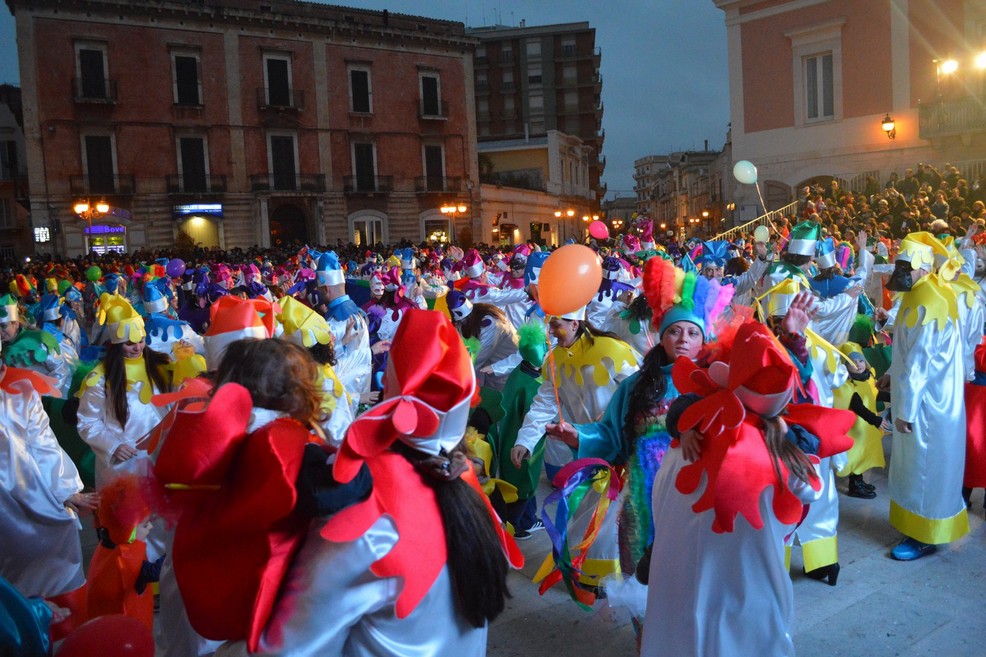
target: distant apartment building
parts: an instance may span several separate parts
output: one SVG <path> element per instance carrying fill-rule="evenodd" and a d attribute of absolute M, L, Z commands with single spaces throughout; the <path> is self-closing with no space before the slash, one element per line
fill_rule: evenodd
<path fill-rule="evenodd" d="M 558 25 L 509 27 L 499 26 L 466 29 L 466 34 L 479 40 L 475 55 L 475 74 L 474 83 L 478 138 L 480 142 L 543 137 L 554 130 L 580 138 L 591 151 L 589 162 L 589 185 L 599 202 L 607 191 L 600 179 L 605 168 L 605 159 L 602 154 L 605 131 L 603 127 L 602 77 L 600 73 L 601 51 L 595 44 L 595 31 L 586 21 Z"/>
<path fill-rule="evenodd" d="M 473 40 L 461 23 L 286 0 L 6 0 L 15 17 L 23 94 L 31 214 L 34 228 L 49 230 L 60 253 L 168 247 L 182 231 L 204 246 L 223 247 L 309 243 L 420 241 L 437 232 L 468 244 L 480 216 L 473 94 Z M 78 214 L 73 207 L 81 201 L 106 201 L 108 211 Z M 452 202 L 467 211 L 444 216 L 439 208 Z"/>
<path fill-rule="evenodd" d="M 27 171 L 20 88 L 5 84 L 0 86 L 0 261 L 9 263 L 34 253 L 32 232 L 29 219 L 27 193 Z M 42 234 L 42 240 L 47 236 Z"/>
<path fill-rule="evenodd" d="M 634 161 L 635 171 L 634 178 L 638 213 L 653 220 L 655 229 L 680 233 L 711 235 L 717 233 L 722 223 L 730 219 L 728 203 L 723 194 L 722 154 L 718 151 L 709 151 L 706 145 L 706 151 L 683 151 L 662 155 L 651 155 Z"/>
<path fill-rule="evenodd" d="M 902 176 L 905 169 L 926 161 L 937 166 L 950 163 L 958 167 L 971 184 L 986 172 L 986 4 L 980 0 L 886 0 L 881 2 L 850 0 L 771 0 L 713 0 L 723 12 L 727 30 L 733 159 L 752 161 L 759 169 L 759 180 L 768 209 L 775 209 L 794 199 L 797 190 L 805 184 L 836 179 L 844 186 L 860 192 L 868 175 L 884 183 L 894 171 Z M 745 208 L 759 206 L 754 187 L 736 184 L 729 176 L 727 193 Z"/>
<path fill-rule="evenodd" d="M 508 245 L 532 241 L 547 245 L 561 245 L 570 239 L 581 241 L 587 228 L 587 218 L 595 213 L 596 197 L 589 181 L 589 169 L 592 152 L 579 138 L 550 129 L 545 136 L 520 139 L 480 142 L 478 146 L 482 204 L 484 220 L 482 233 L 484 242 Z"/>

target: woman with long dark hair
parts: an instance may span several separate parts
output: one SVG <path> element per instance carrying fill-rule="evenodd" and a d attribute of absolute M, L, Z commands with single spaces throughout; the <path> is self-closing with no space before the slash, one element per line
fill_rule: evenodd
<path fill-rule="evenodd" d="M 78 431 L 83 440 L 91 446 L 96 456 L 96 474 L 97 484 L 107 481 L 114 471 L 129 471 L 139 474 L 148 457 L 144 440 L 160 422 L 167 410 L 151 404 L 151 395 L 167 392 L 170 388 L 167 356 L 146 348 L 144 322 L 125 298 L 118 295 L 103 294 L 99 303 L 98 318 L 102 326 L 101 337 L 107 348 L 103 360 L 83 381 L 78 412 Z"/>
<path fill-rule="evenodd" d="M 330 517 L 313 520 L 301 549 L 291 564 L 255 655 L 483 655 L 486 651 L 487 624 L 503 610 L 507 596 L 505 549 L 518 568 L 523 558 L 496 520 L 470 466 L 462 442 L 475 386 L 471 361 L 451 323 L 439 312 L 412 310 L 406 314 L 394 340 L 383 400 L 353 423 L 331 469 L 335 480 L 346 485 L 367 465 L 373 477 L 373 491 L 369 498 Z M 243 643 L 217 655 L 242 654 Z"/>

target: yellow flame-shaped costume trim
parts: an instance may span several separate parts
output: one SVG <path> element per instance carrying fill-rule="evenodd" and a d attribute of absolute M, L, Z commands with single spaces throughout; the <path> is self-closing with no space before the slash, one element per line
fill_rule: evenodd
<path fill-rule="evenodd" d="M 911 329 L 920 322 L 923 327 L 933 321 L 936 322 L 938 330 L 943 330 L 949 320 L 956 321 L 958 317 L 958 307 L 956 293 L 951 286 L 938 275 L 933 273 L 923 277 L 915 283 L 911 290 L 902 295 L 901 304 L 898 314 L 898 321 L 902 321 Z"/>

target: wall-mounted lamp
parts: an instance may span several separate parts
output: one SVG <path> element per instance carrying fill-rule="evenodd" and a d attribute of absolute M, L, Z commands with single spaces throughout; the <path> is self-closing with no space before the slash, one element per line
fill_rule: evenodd
<path fill-rule="evenodd" d="M 882 121 L 882 128 L 886 133 L 889 139 L 893 140 L 896 136 L 895 122 L 893 118 L 887 113 Z"/>

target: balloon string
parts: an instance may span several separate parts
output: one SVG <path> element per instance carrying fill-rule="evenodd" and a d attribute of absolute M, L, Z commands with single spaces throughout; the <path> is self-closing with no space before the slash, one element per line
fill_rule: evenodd
<path fill-rule="evenodd" d="M 754 184 L 756 190 L 762 207 L 768 222 L 775 233 L 780 236 L 780 232 L 770 218 L 769 210 L 768 212 L 765 202 L 763 198 L 759 184 L 759 181 L 755 181 Z"/>
<path fill-rule="evenodd" d="M 549 363 L 549 375 L 553 388 L 556 404 L 558 410 L 559 424 L 564 424 L 557 380 L 555 369 L 555 364 L 554 351 L 551 346 L 549 328 L 548 314 L 545 314 L 545 338 L 547 343 Z"/>

